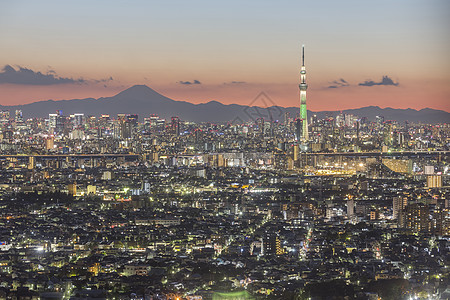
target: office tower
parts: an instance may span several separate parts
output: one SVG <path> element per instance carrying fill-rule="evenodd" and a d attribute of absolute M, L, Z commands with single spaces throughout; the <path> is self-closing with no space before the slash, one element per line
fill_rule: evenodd
<path fill-rule="evenodd" d="M 376 116 L 376 124 L 380 126 L 383 125 L 384 121 L 384 116 Z"/>
<path fill-rule="evenodd" d="M 300 141 L 302 137 L 302 122 L 300 118 L 299 118 L 295 120 L 295 139 L 296 141 Z"/>
<path fill-rule="evenodd" d="M 83 113 L 77 113 L 70 116 L 72 120 L 73 125 L 75 128 L 80 127 L 84 125 L 85 118 Z"/>
<path fill-rule="evenodd" d="M 134 117 L 129 118 L 130 116 L 131 115 L 121 114 L 117 114 L 117 119 L 118 123 L 115 132 L 115 136 L 122 139 L 128 139 L 133 137 L 133 123 L 135 119 Z M 136 121 L 137 119 L 137 114 L 136 116 Z"/>
<path fill-rule="evenodd" d="M 132 123 L 133 127 L 136 127 L 138 124 L 138 115 L 136 114 L 130 114 L 126 116 L 128 122 Z"/>
<path fill-rule="evenodd" d="M 285 112 L 284 117 L 284 124 L 286 128 L 289 124 L 290 122 L 290 116 L 289 112 Z"/>
<path fill-rule="evenodd" d="M 129 137 L 132 138 L 135 136 L 138 126 L 138 115 L 136 114 L 131 114 L 127 115 L 126 123 L 127 125 L 127 131 L 129 131 Z"/>
<path fill-rule="evenodd" d="M 149 131 L 150 129 L 153 133 L 154 132 L 158 131 L 157 125 L 158 127 L 158 122 L 159 118 L 157 114 L 151 114 L 149 120 L 150 124 L 149 125 Z"/>
<path fill-rule="evenodd" d="M 274 128 L 277 126 L 277 122 L 265 122 L 263 128 L 263 133 L 266 137 L 267 135 L 272 137 L 273 135 Z"/>
<path fill-rule="evenodd" d="M 151 130 L 151 119 L 149 118 L 144 117 L 144 130 L 148 132 Z"/>
<path fill-rule="evenodd" d="M 160 119 L 158 118 L 156 122 L 156 124 L 155 131 L 160 132 L 164 131 L 166 126 L 166 122 L 165 119 Z"/>
<path fill-rule="evenodd" d="M 258 120 L 257 118 L 255 122 L 256 124 L 257 129 L 259 133 L 259 134 L 263 136 L 265 132 L 264 133 L 265 127 L 265 125 L 264 118 L 258 118 Z"/>
<path fill-rule="evenodd" d="M 360 120 L 357 120 L 356 123 L 356 143 L 359 144 L 360 128 Z"/>
<path fill-rule="evenodd" d="M 10 118 L 10 112 L 8 111 L 0 111 L 0 122 L 3 123 L 8 123 Z"/>
<path fill-rule="evenodd" d="M 114 127 L 114 137 L 117 138 L 123 138 L 123 129 L 126 118 L 126 114 L 124 114 L 120 113 L 122 114 L 117 114 L 117 122 L 115 122 Z"/>
<path fill-rule="evenodd" d="M 23 119 L 22 110 L 16 110 L 15 113 L 15 122 L 18 123 L 23 123 Z"/>
<path fill-rule="evenodd" d="M 48 125 L 49 129 L 54 129 L 56 128 L 57 118 L 57 114 L 49 114 Z"/>
<path fill-rule="evenodd" d="M 302 125 L 302 133 L 301 138 L 302 142 L 307 142 L 309 138 L 308 131 L 307 111 L 306 102 L 306 92 L 307 88 L 306 79 L 306 70 L 304 62 L 304 46 L 302 46 L 302 65 L 300 74 L 300 81 L 301 81 L 299 85 L 300 91 L 300 118 Z"/>
<path fill-rule="evenodd" d="M 341 113 L 340 114 L 336 116 L 335 121 L 337 127 L 341 127 L 345 125 L 345 115 Z"/>
<path fill-rule="evenodd" d="M 55 112 L 57 113 L 51 114 L 49 114 L 49 120 L 48 127 L 49 125 L 49 130 L 53 130 L 54 132 L 58 133 L 63 131 L 66 119 L 63 115 L 62 112 L 62 110 L 59 110 Z"/>
<path fill-rule="evenodd" d="M 171 119 L 171 131 L 173 135 L 178 136 L 180 135 L 180 122 L 179 117 L 175 116 L 174 115 Z"/>

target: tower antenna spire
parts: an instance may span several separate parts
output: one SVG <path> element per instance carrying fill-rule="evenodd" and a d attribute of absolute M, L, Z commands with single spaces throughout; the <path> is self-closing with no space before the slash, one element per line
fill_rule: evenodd
<path fill-rule="evenodd" d="M 302 66 L 306 65 L 304 63 L 304 49 L 305 45 L 302 45 Z"/>

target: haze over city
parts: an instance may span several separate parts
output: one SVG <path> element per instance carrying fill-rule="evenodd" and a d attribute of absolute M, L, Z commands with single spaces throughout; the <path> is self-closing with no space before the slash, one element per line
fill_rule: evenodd
<path fill-rule="evenodd" d="M 421 109 L 427 107 L 449 111 L 450 87 L 449 35 L 450 5 L 447 1 L 330 1 L 320 2 L 294 1 L 174 1 L 167 2 L 143 1 L 114 2 L 108 1 L 46 1 L 1 1 L 0 6 L 0 37 L 2 44 L 2 55 L 0 61 L 0 105 L 14 105 L 36 101 L 111 96 L 135 84 L 145 84 L 172 99 L 201 103 L 216 100 L 225 104 L 235 103 L 248 105 L 260 91 L 266 92 L 277 105 L 288 107 L 298 106 L 298 86 L 301 45 L 306 44 L 309 88 L 308 93 L 308 108 L 314 111 L 347 109 L 373 105 L 384 107 Z"/>

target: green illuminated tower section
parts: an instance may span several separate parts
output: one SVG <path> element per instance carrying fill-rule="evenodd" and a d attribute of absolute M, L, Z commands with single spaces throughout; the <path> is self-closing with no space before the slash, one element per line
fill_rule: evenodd
<path fill-rule="evenodd" d="M 300 90 L 300 118 L 302 125 L 301 141 L 303 142 L 307 142 L 309 140 L 308 129 L 307 113 L 306 100 L 306 92 L 307 88 L 306 79 L 306 70 L 304 62 L 304 44 L 302 47 L 302 65 L 300 73 L 300 82 L 299 86 Z"/>

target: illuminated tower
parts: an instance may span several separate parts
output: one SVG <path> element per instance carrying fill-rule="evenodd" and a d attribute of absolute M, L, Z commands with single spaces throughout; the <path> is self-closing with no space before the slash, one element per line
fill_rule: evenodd
<path fill-rule="evenodd" d="M 304 61 L 304 44 L 302 47 L 302 65 L 300 73 L 300 82 L 299 86 L 300 90 L 300 119 L 302 124 L 301 141 L 303 142 L 307 142 L 309 138 L 308 131 L 307 111 L 306 102 L 306 92 L 307 88 L 306 79 L 306 71 Z"/>

